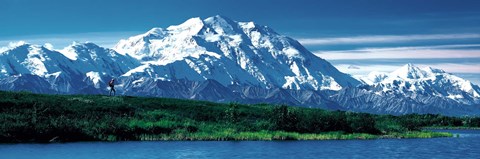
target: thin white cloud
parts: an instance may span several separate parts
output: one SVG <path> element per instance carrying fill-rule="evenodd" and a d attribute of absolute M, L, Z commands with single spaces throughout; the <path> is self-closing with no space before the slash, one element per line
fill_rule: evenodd
<path fill-rule="evenodd" d="M 344 37 L 322 38 L 299 38 L 297 39 L 301 44 L 306 45 L 328 45 L 349 44 L 353 44 L 376 43 L 387 43 L 406 42 L 411 41 L 434 40 L 438 40 L 461 39 L 469 39 L 480 38 L 480 34 L 473 33 L 469 34 L 429 34 L 423 35 L 419 34 L 409 35 L 376 35 L 358 36 Z"/>
<path fill-rule="evenodd" d="M 371 72 L 373 71 L 384 72 L 391 72 L 401 67 L 400 65 L 383 65 L 379 64 L 363 65 L 355 65 L 359 68 L 357 69 L 349 69 L 350 64 L 341 64 L 337 65 L 334 65 L 336 68 L 342 72 L 353 75 L 359 75 L 361 76 L 366 75 Z"/>
<path fill-rule="evenodd" d="M 435 68 L 439 68 L 445 70 L 446 72 L 453 73 L 480 73 L 480 64 L 464 64 L 446 63 L 438 63 L 434 64 L 420 64 L 419 67 L 424 67 L 429 66 Z"/>
<path fill-rule="evenodd" d="M 328 60 L 341 60 L 364 59 L 410 59 L 414 58 L 421 59 L 429 59 L 452 58 L 480 58 L 480 49 L 461 49 L 464 48 L 469 48 L 480 47 L 480 44 L 466 44 L 462 45 L 450 45 L 428 46 L 404 47 L 382 48 L 367 48 L 352 50 L 330 51 L 315 51 L 314 53 L 318 56 Z"/>
<path fill-rule="evenodd" d="M 346 64 L 338 64 L 340 65 L 335 65 L 336 68 L 345 73 L 356 75 L 365 75 L 373 71 L 384 72 L 392 72 L 397 69 L 403 66 L 404 65 L 389 65 L 381 64 L 361 65 L 357 65 L 358 69 L 349 69 L 348 67 L 352 65 Z M 480 64 L 472 64 L 474 63 L 466 64 L 444 63 L 437 63 L 433 64 L 415 64 L 416 66 L 421 67 L 429 67 L 441 69 L 449 73 L 479 73 L 480 75 Z"/>
<path fill-rule="evenodd" d="M 418 50 L 423 50 L 442 49 L 462 49 L 469 48 L 480 47 L 480 44 L 455 44 L 453 45 L 442 45 L 424 46 L 414 46 L 400 47 L 396 47 L 378 48 L 367 48 L 357 49 L 354 51 L 363 52 L 370 52 L 389 51 L 399 51 Z"/>

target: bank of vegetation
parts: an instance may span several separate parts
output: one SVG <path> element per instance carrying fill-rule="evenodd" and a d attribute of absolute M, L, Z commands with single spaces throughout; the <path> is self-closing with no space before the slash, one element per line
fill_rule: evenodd
<path fill-rule="evenodd" d="M 438 115 L 407 115 L 403 116 L 377 115 L 339 111 L 333 111 L 277 105 L 262 104 L 248 105 L 233 103 L 226 104 L 200 101 L 163 98 L 154 98 L 123 96 L 112 97 L 97 95 L 46 95 L 23 92 L 0 92 L 0 142 L 59 142 L 82 141 L 114 141 L 137 140 L 316 140 L 339 139 L 413 138 L 452 137 L 451 133 L 434 132 L 422 130 L 422 127 L 456 126 L 467 127 L 480 127 L 480 118 L 467 118 L 449 117 Z"/>

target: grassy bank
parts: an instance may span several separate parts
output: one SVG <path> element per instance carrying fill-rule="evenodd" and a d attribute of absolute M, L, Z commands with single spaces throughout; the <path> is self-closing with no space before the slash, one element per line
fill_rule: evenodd
<path fill-rule="evenodd" d="M 338 139 L 412 138 L 447 137 L 452 134 L 421 131 L 423 126 L 436 126 L 448 124 L 459 124 L 472 125 L 479 124 L 478 118 L 457 118 L 434 115 L 409 115 L 405 116 L 375 115 L 368 114 L 284 106 L 278 106 L 265 104 L 247 105 L 232 103 L 227 104 L 199 101 L 159 98 L 150 98 L 123 96 L 111 97 L 96 95 L 45 95 L 20 92 L 0 92 L 0 135 L 0 142 L 39 142 L 102 141 L 147 140 L 315 140 Z"/>
<path fill-rule="evenodd" d="M 309 134 L 293 132 L 275 131 L 269 131 L 247 132 L 231 132 L 220 131 L 212 133 L 208 133 L 202 132 L 181 134 L 171 134 L 149 135 L 142 135 L 138 138 L 145 141 L 154 140 L 209 140 L 217 141 L 234 140 L 238 141 L 243 140 L 263 140 L 267 141 L 272 140 L 331 140 L 360 139 L 376 139 L 380 136 L 370 134 L 360 133 L 346 134 L 339 132 L 334 132 L 313 134 Z"/>
<path fill-rule="evenodd" d="M 458 126 L 429 126 L 427 127 L 423 127 L 424 130 L 480 130 L 480 127 L 474 127 Z"/>
<path fill-rule="evenodd" d="M 261 131 L 259 132 L 226 132 L 204 133 L 197 133 L 179 134 L 165 135 L 167 134 L 159 135 L 145 135 L 139 136 L 140 140 L 146 141 L 155 140 L 212 140 L 216 141 L 235 140 L 262 140 L 266 141 L 275 140 L 341 140 L 364 139 L 389 139 L 393 138 L 397 139 L 404 138 L 425 138 L 448 137 L 453 137 L 454 134 L 443 132 L 420 131 L 397 133 L 392 132 L 392 133 L 381 135 L 368 134 L 364 133 L 353 133 L 347 134 L 340 132 L 316 133 L 318 134 L 304 133 L 291 132 L 277 131 Z"/>
<path fill-rule="evenodd" d="M 401 133 L 393 132 L 387 135 L 382 136 L 379 138 L 428 138 L 445 137 L 453 137 L 453 134 L 451 133 L 445 132 L 441 132 L 423 131 L 408 131 L 410 132 L 405 132 Z"/>

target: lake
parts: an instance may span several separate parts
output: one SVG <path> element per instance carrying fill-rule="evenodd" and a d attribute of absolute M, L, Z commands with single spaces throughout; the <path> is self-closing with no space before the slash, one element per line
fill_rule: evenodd
<path fill-rule="evenodd" d="M 137 141 L 127 142 L 86 142 L 43 144 L 0 144 L 0 159 L 85 159 L 89 158 L 102 159 L 148 159 L 165 158 L 169 159 L 180 158 L 263 158 L 480 158 L 480 130 L 436 130 L 439 131 L 447 131 L 459 135 L 458 137 L 448 138 L 418 139 L 389 139 L 367 140 L 338 140 L 316 141 L 163 141 L 141 142 Z"/>

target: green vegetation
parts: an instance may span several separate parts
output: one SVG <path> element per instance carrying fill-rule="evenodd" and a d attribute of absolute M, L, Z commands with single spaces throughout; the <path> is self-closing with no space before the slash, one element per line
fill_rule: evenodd
<path fill-rule="evenodd" d="M 453 135 L 447 133 L 420 131 L 423 126 L 480 126 L 480 118 L 458 118 L 435 115 L 408 115 L 404 116 L 376 115 L 369 114 L 283 106 L 277 106 L 265 104 L 247 105 L 234 103 L 222 104 L 210 102 L 162 98 L 151 98 L 124 96 L 111 97 L 96 95 L 44 95 L 21 92 L 0 92 L 0 135 L 0 142 L 38 142 L 101 141 L 146 140 L 314 140 L 339 139 L 411 138 L 450 137 Z"/>

